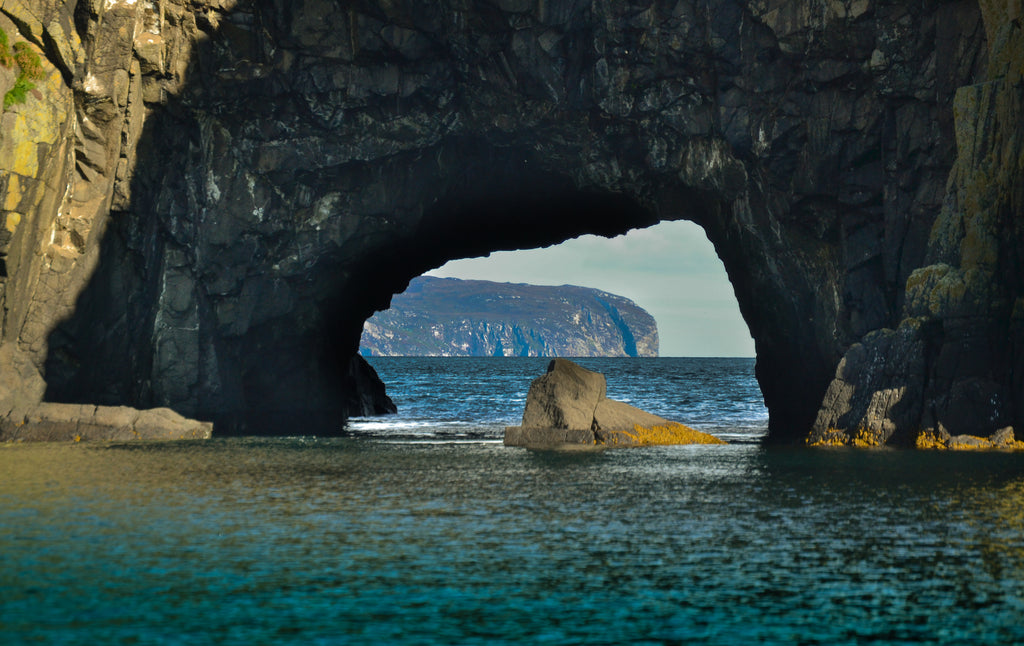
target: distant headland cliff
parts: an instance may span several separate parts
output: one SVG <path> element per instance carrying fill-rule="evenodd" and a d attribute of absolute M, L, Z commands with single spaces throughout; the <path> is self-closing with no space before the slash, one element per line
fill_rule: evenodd
<path fill-rule="evenodd" d="M 594 289 L 569 285 L 543 286 L 448 278 L 420 277 L 413 280 L 405 292 L 394 297 L 388 310 L 374 315 L 364 325 L 359 349 L 364 356 L 531 356 L 552 357 L 611 356 L 658 357 L 658 331 L 654 318 L 630 300 Z"/>
<path fill-rule="evenodd" d="M 0 432 L 40 419 L 38 401 L 160 408 L 215 422 L 215 433 L 331 430 L 350 412 L 380 409 L 382 387 L 357 353 L 363 323 L 415 277 L 451 259 L 549 245 L 586 233 L 610 236 L 665 220 L 688 219 L 701 225 L 721 258 L 756 346 L 757 375 L 769 412 L 772 440 L 913 446 L 920 435 L 988 434 L 1024 423 L 1024 38 L 1021 0 L 681 0 L 677 1 L 465 0 L 0 0 L 0 341 L 5 347 L 0 373 L 39 376 L 11 379 L 0 396 Z"/>

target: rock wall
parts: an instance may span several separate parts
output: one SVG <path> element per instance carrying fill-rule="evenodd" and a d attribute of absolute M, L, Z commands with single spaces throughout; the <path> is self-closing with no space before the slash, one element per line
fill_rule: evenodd
<path fill-rule="evenodd" d="M 943 442 L 961 435 L 988 436 L 1009 426 L 1024 427 L 1024 191 L 1024 39 L 1020 3 L 983 1 L 981 6 L 990 45 L 989 65 L 983 82 L 957 89 L 954 104 L 957 156 L 941 211 L 932 231 L 924 263 L 908 276 L 899 325 L 873 332 L 851 347 L 840 363 L 810 437 L 811 443 L 919 445 L 934 437 Z"/>
<path fill-rule="evenodd" d="M 420 273 L 451 258 L 554 243 L 581 233 L 615 234 L 664 219 L 691 219 L 702 225 L 722 258 L 755 341 L 761 382 L 775 439 L 805 438 L 841 358 L 873 330 L 895 329 L 916 302 L 905 286 L 942 284 L 941 264 L 966 270 L 930 233 L 941 209 L 951 210 L 945 187 L 959 147 L 993 152 L 988 120 L 954 134 L 954 94 L 960 109 L 1012 99 L 1013 83 L 965 94 L 987 74 L 986 33 L 997 43 L 1009 17 L 967 0 L 688 0 L 625 2 L 602 0 L 355 0 L 343 4 L 328 0 L 0 0 L 0 9 L 15 39 L 31 42 L 44 59 L 47 88 L 3 114 L 0 196 L 11 237 L 0 239 L 5 268 L 3 339 L 44 369 L 50 400 L 166 407 L 217 421 L 220 429 L 243 431 L 330 427 L 360 397 L 349 368 L 363 321 Z M 981 330 L 997 313 L 982 311 L 964 330 Z M 953 182 L 986 183 L 957 170 Z M 1013 292 L 1007 265 L 996 276 Z M 1008 395 L 1020 411 L 1019 385 Z"/>

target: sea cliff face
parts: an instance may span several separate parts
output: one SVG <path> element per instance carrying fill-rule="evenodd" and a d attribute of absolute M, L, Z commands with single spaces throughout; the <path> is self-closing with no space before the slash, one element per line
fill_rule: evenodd
<path fill-rule="evenodd" d="M 755 342 L 760 380 L 776 439 L 803 439 L 810 430 L 857 430 L 859 402 L 896 402 L 877 393 L 901 390 L 899 408 L 913 413 L 883 416 L 900 429 L 972 418 L 980 424 L 1024 423 L 1020 318 L 1020 3 L 763 0 L 659 3 L 502 0 L 479 2 L 208 0 L 0 0 L 0 28 L 42 60 L 34 89 L 0 113 L 1 337 L 46 376 L 46 397 L 54 401 L 163 406 L 242 432 L 284 424 L 331 425 L 365 397 L 363 368 L 351 365 L 363 323 L 414 277 L 453 258 L 551 244 L 582 233 L 615 234 L 666 219 L 691 219 L 704 227 L 725 265 Z M 0 91 L 13 90 L 24 69 L 0 65 Z M 884 352 L 875 340 L 902 335 L 907 352 Z M 860 355 L 882 357 L 881 368 L 855 364 Z"/>
<path fill-rule="evenodd" d="M 372 356 L 533 356 L 548 357 L 615 356 L 658 357 L 658 331 L 654 318 L 630 300 L 598 290 L 568 285 L 557 287 L 429 277 L 420 277 L 413 280 L 407 290 L 393 298 L 389 310 L 373 315 L 364 325 L 360 345 L 361 354 Z"/>
<path fill-rule="evenodd" d="M 958 156 L 951 173 L 942 207 L 932 230 L 924 261 L 907 279 L 898 325 L 872 332 L 848 350 L 839 365 L 809 439 L 811 443 L 921 446 L 933 444 L 944 446 L 965 435 L 997 436 L 1009 426 L 1021 431 L 1024 418 L 1024 124 L 1024 35 L 1020 2 L 980 2 L 990 46 L 988 68 L 982 82 L 957 89 L 954 100 L 955 136 Z"/>

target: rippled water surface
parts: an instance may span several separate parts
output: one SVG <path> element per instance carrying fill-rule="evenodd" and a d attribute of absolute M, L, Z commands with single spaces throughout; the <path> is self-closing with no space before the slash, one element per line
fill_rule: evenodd
<path fill-rule="evenodd" d="M 1018 455 L 764 449 L 755 441 L 760 417 L 737 389 L 732 444 L 612 450 L 592 453 L 547 453 L 505 448 L 493 438 L 506 412 L 522 405 L 492 401 L 493 416 L 473 417 L 409 385 L 421 377 L 409 377 L 394 396 L 419 400 L 421 408 L 393 419 L 394 430 L 368 424 L 347 439 L 228 439 L 179 444 L 0 445 L 0 642 L 71 644 L 491 644 L 495 643 L 692 644 L 1024 643 L 1024 460 Z M 680 388 L 666 408 L 694 413 L 683 418 L 714 428 L 714 415 L 686 402 L 694 389 Z M 742 382 L 749 365 L 737 364 L 728 379 L 705 375 L 709 383 Z M 433 431 L 422 423 L 432 408 L 438 421 Z M 610 370 L 609 395 L 618 393 Z"/>
<path fill-rule="evenodd" d="M 530 382 L 545 373 L 550 358 L 374 358 L 369 359 L 386 383 L 399 409 L 399 415 L 353 421 L 350 428 L 356 436 L 419 439 L 501 439 L 505 427 L 520 424 Z M 607 375 L 607 396 L 731 440 L 759 441 L 766 429 L 768 418 L 754 374 L 754 359 L 725 358 L 583 358 L 574 360 L 584 367 Z"/>

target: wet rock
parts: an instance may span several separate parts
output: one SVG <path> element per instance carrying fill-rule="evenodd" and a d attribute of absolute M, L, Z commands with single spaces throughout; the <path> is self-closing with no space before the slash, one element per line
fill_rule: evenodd
<path fill-rule="evenodd" d="M 994 446 L 1012 445 L 1017 444 L 1013 427 L 1004 427 L 991 435 L 989 439 Z"/>
<path fill-rule="evenodd" d="M 210 439 L 214 424 L 189 419 L 167 408 L 140 410 L 127 407 L 107 407 L 82 404 L 39 403 L 20 417 L 9 416 L 0 420 L 0 440 L 20 442 L 29 441 L 113 441 Z"/>
<path fill-rule="evenodd" d="M 923 320 L 909 318 L 896 330 L 885 329 L 871 333 L 848 350 L 837 368 L 835 378 L 829 386 L 808 441 L 812 445 L 854 444 L 868 446 L 878 446 L 893 442 L 908 445 L 915 440 L 910 434 L 921 418 L 921 400 L 924 392 L 926 367 L 924 360 L 929 332 Z M 904 437 L 893 437 L 898 431 L 905 433 Z"/>
<path fill-rule="evenodd" d="M 350 400 L 347 406 L 347 413 L 353 416 L 371 416 L 397 413 L 397 408 L 392 400 L 386 393 L 384 386 L 376 372 L 362 356 L 356 355 L 350 360 L 346 376 L 346 389 L 349 394 Z"/>
<path fill-rule="evenodd" d="M 505 429 L 504 442 L 505 446 L 514 446 L 542 450 L 561 449 L 569 447 L 596 447 L 597 443 L 593 431 L 577 429 L 509 427 Z"/>
<path fill-rule="evenodd" d="M 169 409 L 139 410 L 123 406 L 118 407 L 42 402 L 46 384 L 28 354 L 15 349 L 12 344 L 0 344 L 0 441 L 166 440 L 187 439 L 210 439 L 213 428 L 212 423 L 189 419 Z"/>
<path fill-rule="evenodd" d="M 919 434 L 916 443 L 916 448 L 923 449 L 956 450 L 962 451 L 983 450 L 1024 451 L 1024 441 L 1016 440 L 1013 428 L 1007 427 L 1000 429 L 988 437 L 983 437 L 967 434 L 952 436 L 941 426 L 937 429 L 926 429 Z"/>
<path fill-rule="evenodd" d="M 994 446 L 988 439 L 969 435 L 958 435 L 950 437 L 947 443 L 947 448 L 951 450 L 971 450 L 990 449 Z"/>

